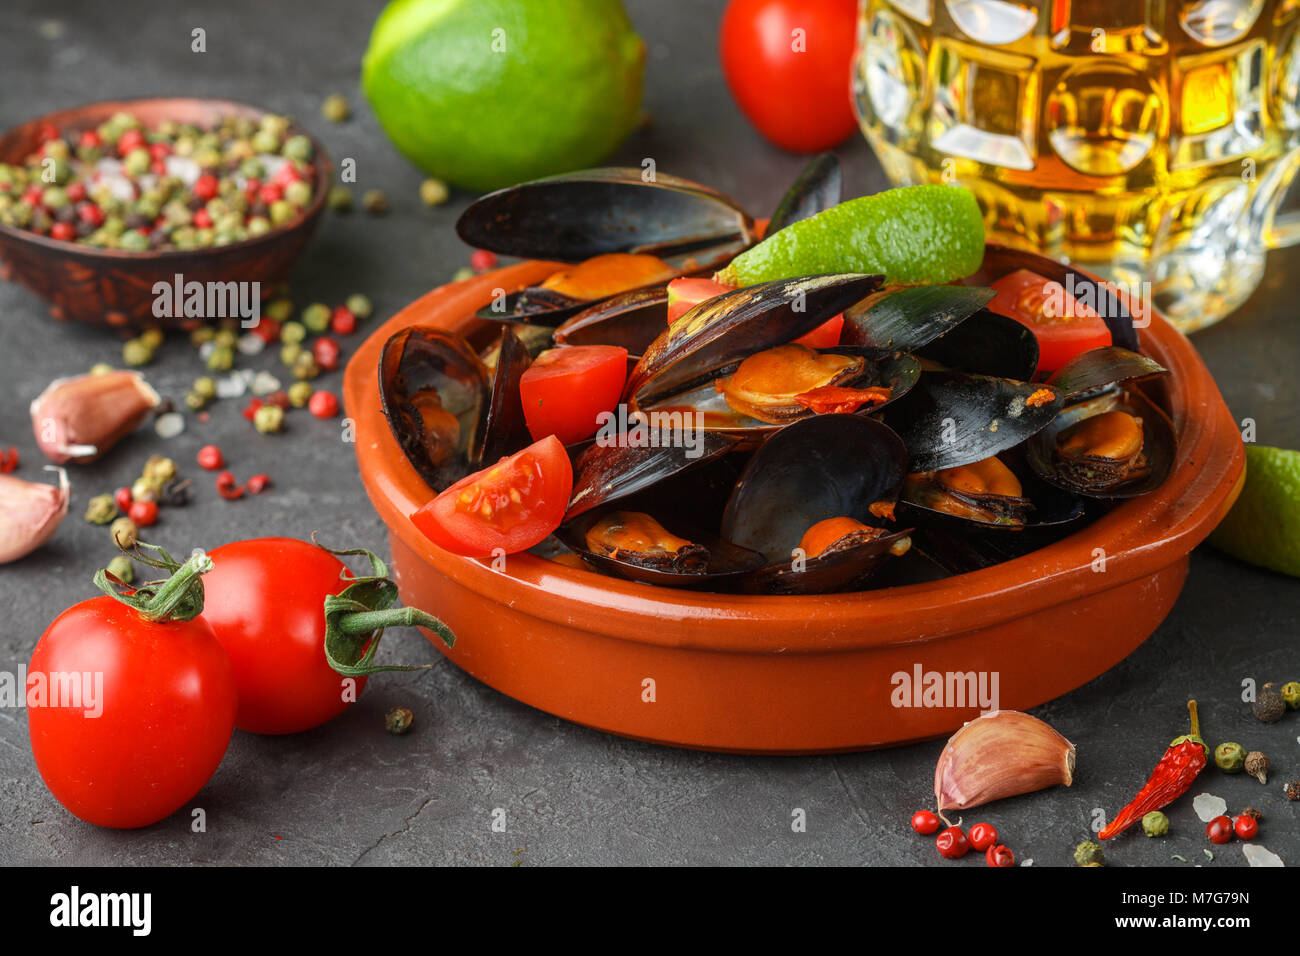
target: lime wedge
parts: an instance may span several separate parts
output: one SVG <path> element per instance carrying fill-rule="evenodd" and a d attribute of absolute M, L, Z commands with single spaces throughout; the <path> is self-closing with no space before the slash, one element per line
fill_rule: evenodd
<path fill-rule="evenodd" d="M 1237 502 L 1208 540 L 1216 547 L 1244 561 L 1300 578 L 1300 451 L 1247 444 L 1246 449 L 1246 480 Z"/>
<path fill-rule="evenodd" d="M 922 185 L 897 188 L 845 202 L 779 230 L 741 254 L 715 276 L 718 282 L 740 286 L 806 275 L 834 273 L 884 274 L 888 284 L 918 285 L 949 282 L 967 276 L 979 268 L 984 252 L 984 223 L 974 195 L 966 188 L 952 185 Z"/>

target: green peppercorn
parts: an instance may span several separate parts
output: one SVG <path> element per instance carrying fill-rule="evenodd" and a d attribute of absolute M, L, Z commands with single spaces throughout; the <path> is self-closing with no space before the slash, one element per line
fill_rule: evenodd
<path fill-rule="evenodd" d="M 216 331 L 212 326 L 206 325 L 202 325 L 192 330 L 190 334 L 190 344 L 196 348 L 214 340 Z"/>
<path fill-rule="evenodd" d="M 252 237 L 264 235 L 272 230 L 272 224 L 268 218 L 261 216 L 253 216 L 247 221 L 246 230 L 248 236 Z"/>
<path fill-rule="evenodd" d="M 133 583 L 135 578 L 133 563 L 126 555 L 119 555 L 110 561 L 105 570 L 120 582 L 128 585 Z"/>
<path fill-rule="evenodd" d="M 69 201 L 65 190 L 58 186 L 50 186 L 45 189 L 41 196 L 41 203 L 46 206 L 52 209 L 60 209 L 68 205 Z"/>
<path fill-rule="evenodd" d="M 270 301 L 263 310 L 263 314 L 276 321 L 282 323 L 287 321 L 293 313 L 293 304 L 291 300 L 287 298 L 275 298 Z"/>
<path fill-rule="evenodd" d="M 84 518 L 89 523 L 100 525 L 106 524 L 114 520 L 118 514 L 118 509 L 112 494 L 101 494 L 91 498 L 88 503 Z"/>
<path fill-rule="evenodd" d="M 143 331 L 139 337 L 141 341 L 145 342 L 151 349 L 155 349 L 163 343 L 165 337 L 163 331 L 157 328 L 150 328 Z"/>
<path fill-rule="evenodd" d="M 309 350 L 303 349 L 293 362 L 291 369 L 293 375 L 300 380 L 308 380 L 313 379 L 321 373 L 313 355 Z"/>
<path fill-rule="evenodd" d="M 135 480 L 131 486 L 132 501 L 157 501 L 158 493 L 162 483 L 142 477 Z"/>
<path fill-rule="evenodd" d="M 396 735 L 402 735 L 408 732 L 413 722 L 413 712 L 406 707 L 393 707 L 385 713 L 385 726 L 389 733 Z"/>
<path fill-rule="evenodd" d="M 115 370 L 113 366 L 107 363 L 96 363 L 89 371 L 89 375 L 99 375 L 108 373 Z"/>
<path fill-rule="evenodd" d="M 287 200 L 281 199 L 271 203 L 269 209 L 271 224 L 276 227 L 285 225 L 294 219 L 298 214 L 298 210 Z"/>
<path fill-rule="evenodd" d="M 254 414 L 253 423 L 256 430 L 263 434 L 272 434 L 280 432 L 283 428 L 285 414 L 283 409 L 277 405 L 268 403 L 259 407 Z"/>
<path fill-rule="evenodd" d="M 1288 709 L 1295 710 L 1300 708 L 1300 682 L 1292 681 L 1283 685 L 1280 692 Z"/>
<path fill-rule="evenodd" d="M 139 176 L 149 171 L 152 159 L 147 149 L 138 147 L 129 151 L 123 160 L 123 169 L 128 175 Z"/>
<path fill-rule="evenodd" d="M 196 378 L 192 386 L 192 391 L 207 399 L 212 399 L 216 397 L 217 392 L 215 380 L 207 376 Z"/>
<path fill-rule="evenodd" d="M 330 188 L 327 194 L 327 204 L 329 208 L 337 212 L 349 212 L 353 207 L 353 199 L 351 190 L 341 185 L 337 185 Z"/>
<path fill-rule="evenodd" d="M 71 154 L 71 149 L 66 139 L 59 138 L 46 142 L 43 147 L 44 156 L 48 158 L 53 158 L 57 160 L 67 160 Z"/>
<path fill-rule="evenodd" d="M 210 403 L 210 399 L 199 393 L 194 391 L 190 391 L 185 394 L 184 405 L 194 411 L 201 411 Z"/>
<path fill-rule="evenodd" d="M 283 344 L 295 344 L 300 343 L 307 337 L 307 329 L 301 322 L 295 321 L 287 321 L 282 324 L 280 337 Z"/>
<path fill-rule="evenodd" d="M 345 303 L 345 307 L 356 316 L 358 320 L 363 320 L 369 318 L 373 311 L 373 306 L 369 298 L 362 294 L 354 294 L 347 297 Z"/>
<path fill-rule="evenodd" d="M 72 169 L 68 162 L 63 159 L 55 159 L 50 165 L 50 177 L 48 181 L 52 182 L 57 185 L 66 185 L 72 180 Z"/>
<path fill-rule="evenodd" d="M 363 195 L 362 204 L 364 210 L 368 213 L 374 215 L 381 215 L 387 212 L 388 206 L 386 195 L 380 190 L 376 189 L 367 190 Z"/>
<path fill-rule="evenodd" d="M 147 460 L 142 470 L 142 477 L 159 489 L 168 482 L 175 478 L 177 474 L 177 466 L 173 460 L 164 456 L 152 455 Z"/>
<path fill-rule="evenodd" d="M 303 346 L 298 342 L 290 342 L 282 345 L 280 352 L 280 360 L 285 366 L 292 367 L 300 354 L 304 351 Z"/>
<path fill-rule="evenodd" d="M 449 196 L 448 186 L 441 180 L 434 178 L 427 178 L 420 184 L 420 199 L 427 206 L 436 206 L 446 202 Z"/>
<path fill-rule="evenodd" d="M 266 176 L 266 169 L 262 162 L 251 156 L 240 163 L 239 170 L 240 175 L 246 178 L 252 178 L 261 179 Z"/>
<path fill-rule="evenodd" d="M 237 343 L 238 337 L 233 329 L 226 328 L 222 328 L 215 333 L 214 342 L 219 347 L 234 347 Z"/>
<path fill-rule="evenodd" d="M 250 141 L 252 147 L 257 153 L 270 154 L 278 153 L 281 145 L 280 135 L 271 130 L 263 129 L 254 133 Z"/>
<path fill-rule="evenodd" d="M 285 142 L 281 150 L 282 155 L 291 159 L 306 162 L 311 160 L 314 152 L 311 141 L 307 136 L 299 134 L 290 137 Z"/>
<path fill-rule="evenodd" d="M 118 242 L 119 248 L 128 251 L 138 252 L 147 251 L 149 248 L 149 239 L 135 228 L 122 233 Z"/>
<path fill-rule="evenodd" d="M 302 323 L 306 329 L 314 333 L 323 333 L 329 328 L 332 312 L 328 305 L 321 303 L 313 303 L 303 310 L 300 317 Z"/>
<path fill-rule="evenodd" d="M 331 122 L 340 123 L 350 118 L 351 114 L 350 107 L 347 101 L 341 94 L 331 94 L 322 102 L 321 111 L 323 118 Z"/>
<path fill-rule="evenodd" d="M 1226 773 L 1233 774 L 1241 772 L 1243 768 L 1247 752 L 1243 746 L 1234 742 L 1223 742 L 1216 747 L 1214 753 L 1214 762 L 1219 769 Z"/>
<path fill-rule="evenodd" d="M 145 365 L 152 361 L 155 351 L 142 339 L 130 339 L 123 345 L 123 362 L 128 366 L 136 367 Z"/>
<path fill-rule="evenodd" d="M 298 408 L 305 407 L 309 402 L 310 398 L 314 391 L 314 387 L 308 381 L 298 381 L 291 385 L 287 392 L 287 396 L 291 405 Z"/>
<path fill-rule="evenodd" d="M 465 266 L 456 270 L 452 276 L 452 282 L 459 282 L 467 279 L 472 278 L 477 274 L 471 267 Z"/>
<path fill-rule="evenodd" d="M 132 547 L 138 540 L 138 529 L 134 522 L 128 517 L 121 517 L 111 522 L 110 533 L 114 542 L 119 548 L 126 549 Z"/>
<path fill-rule="evenodd" d="M 1149 837 L 1155 837 L 1167 835 L 1169 828 L 1169 822 L 1167 816 L 1159 811 L 1153 811 L 1144 815 L 1141 821 L 1144 832 Z"/>
<path fill-rule="evenodd" d="M 1076 865 L 1082 866 L 1099 865 L 1104 865 L 1104 854 L 1102 848 L 1098 843 L 1090 841 L 1079 843 L 1074 852 L 1074 858 Z"/>
<path fill-rule="evenodd" d="M 234 351 L 232 347 L 217 345 L 209 355 L 206 364 L 208 369 L 219 372 L 228 371 L 234 366 Z"/>
<path fill-rule="evenodd" d="M 284 198 L 297 207 L 304 207 L 310 203 L 314 191 L 309 183 L 301 181 L 294 181 L 286 186 L 284 192 Z"/>

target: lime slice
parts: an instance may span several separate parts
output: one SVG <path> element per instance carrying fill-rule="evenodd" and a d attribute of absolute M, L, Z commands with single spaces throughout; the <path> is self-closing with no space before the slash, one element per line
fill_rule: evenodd
<path fill-rule="evenodd" d="M 1218 548 L 1244 561 L 1300 578 L 1300 451 L 1264 446 L 1246 445 L 1247 472 L 1245 484 L 1236 503 L 1208 540 Z"/>
<path fill-rule="evenodd" d="M 897 188 L 845 202 L 780 230 L 738 256 L 714 277 L 721 283 L 742 286 L 805 275 L 852 272 L 885 275 L 887 283 L 912 285 L 942 283 L 968 276 L 980 266 L 984 250 L 984 225 L 978 204 L 968 188 L 950 185 L 922 185 Z"/>

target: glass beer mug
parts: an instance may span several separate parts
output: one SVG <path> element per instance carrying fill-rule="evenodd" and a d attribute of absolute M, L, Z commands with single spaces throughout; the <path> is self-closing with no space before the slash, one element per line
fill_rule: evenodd
<path fill-rule="evenodd" d="M 989 240 L 1038 251 L 1100 274 L 1153 305 L 1185 332 L 1209 325 L 1236 309 L 1260 283 L 1267 250 L 1300 241 L 1300 213 L 1289 209 L 1287 194 L 1300 163 L 1300 0 L 861 0 L 852 90 L 861 126 L 893 183 L 956 182 L 973 190 L 982 205 Z"/>

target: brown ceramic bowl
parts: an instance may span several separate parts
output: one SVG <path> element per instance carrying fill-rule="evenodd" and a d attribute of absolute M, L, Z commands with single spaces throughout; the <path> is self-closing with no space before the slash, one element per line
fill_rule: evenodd
<path fill-rule="evenodd" d="M 260 236 L 224 246 L 198 250 L 169 250 L 138 252 L 100 249 L 58 240 L 0 223 L 0 278 L 16 280 L 50 302 L 50 315 L 59 320 L 74 320 L 120 327 L 193 325 L 195 319 L 157 319 L 153 314 L 155 282 L 172 282 L 178 272 L 189 282 L 261 282 L 266 292 L 271 284 L 284 279 L 314 233 L 324 208 L 330 167 L 328 156 L 313 138 L 317 188 L 311 204 L 299 220 Z M 0 162 L 17 164 L 37 149 L 40 125 L 51 122 L 59 129 L 80 132 L 97 126 L 118 111 L 133 112 L 148 128 L 166 120 L 206 127 L 231 114 L 259 120 L 267 112 L 251 106 L 218 99 L 156 98 L 90 104 L 47 114 L 19 125 L 0 136 Z"/>
<path fill-rule="evenodd" d="M 376 370 L 383 341 L 404 325 L 431 324 L 483 336 L 472 312 L 489 301 L 494 287 L 516 288 L 542 278 L 554 264 L 526 263 L 437 289 L 411 304 L 370 336 L 345 370 L 345 404 L 356 425 L 357 455 L 368 494 L 389 531 L 394 568 L 403 600 L 444 618 L 460 638 L 450 652 L 433 641 L 455 664 L 507 695 L 569 720 L 628 737 L 693 748 L 738 752 L 805 753 L 867 749 L 946 735 L 977 714 L 978 707 L 895 707 L 895 673 L 998 672 L 1000 707 L 1024 710 L 1060 696 L 1109 669 L 1143 642 L 1167 615 L 1185 581 L 1189 553 L 1228 511 L 1245 478 L 1241 438 L 1210 374 L 1187 339 L 1157 315 L 1143 334 L 1143 349 L 1170 370 L 1167 403 L 1180 442 L 1175 465 L 1165 484 L 1149 495 L 1127 501 L 1062 541 L 999 566 L 938 581 L 865 592 L 819 596 L 732 596 L 663 589 L 596 575 L 525 554 L 510 557 L 505 571 L 442 551 L 415 529 L 408 517 L 431 493 L 401 453 L 380 410 Z M 985 265 L 996 276 L 1024 264 L 1023 255 L 990 247 Z M 1104 551 L 1105 572 L 1093 570 Z"/>

